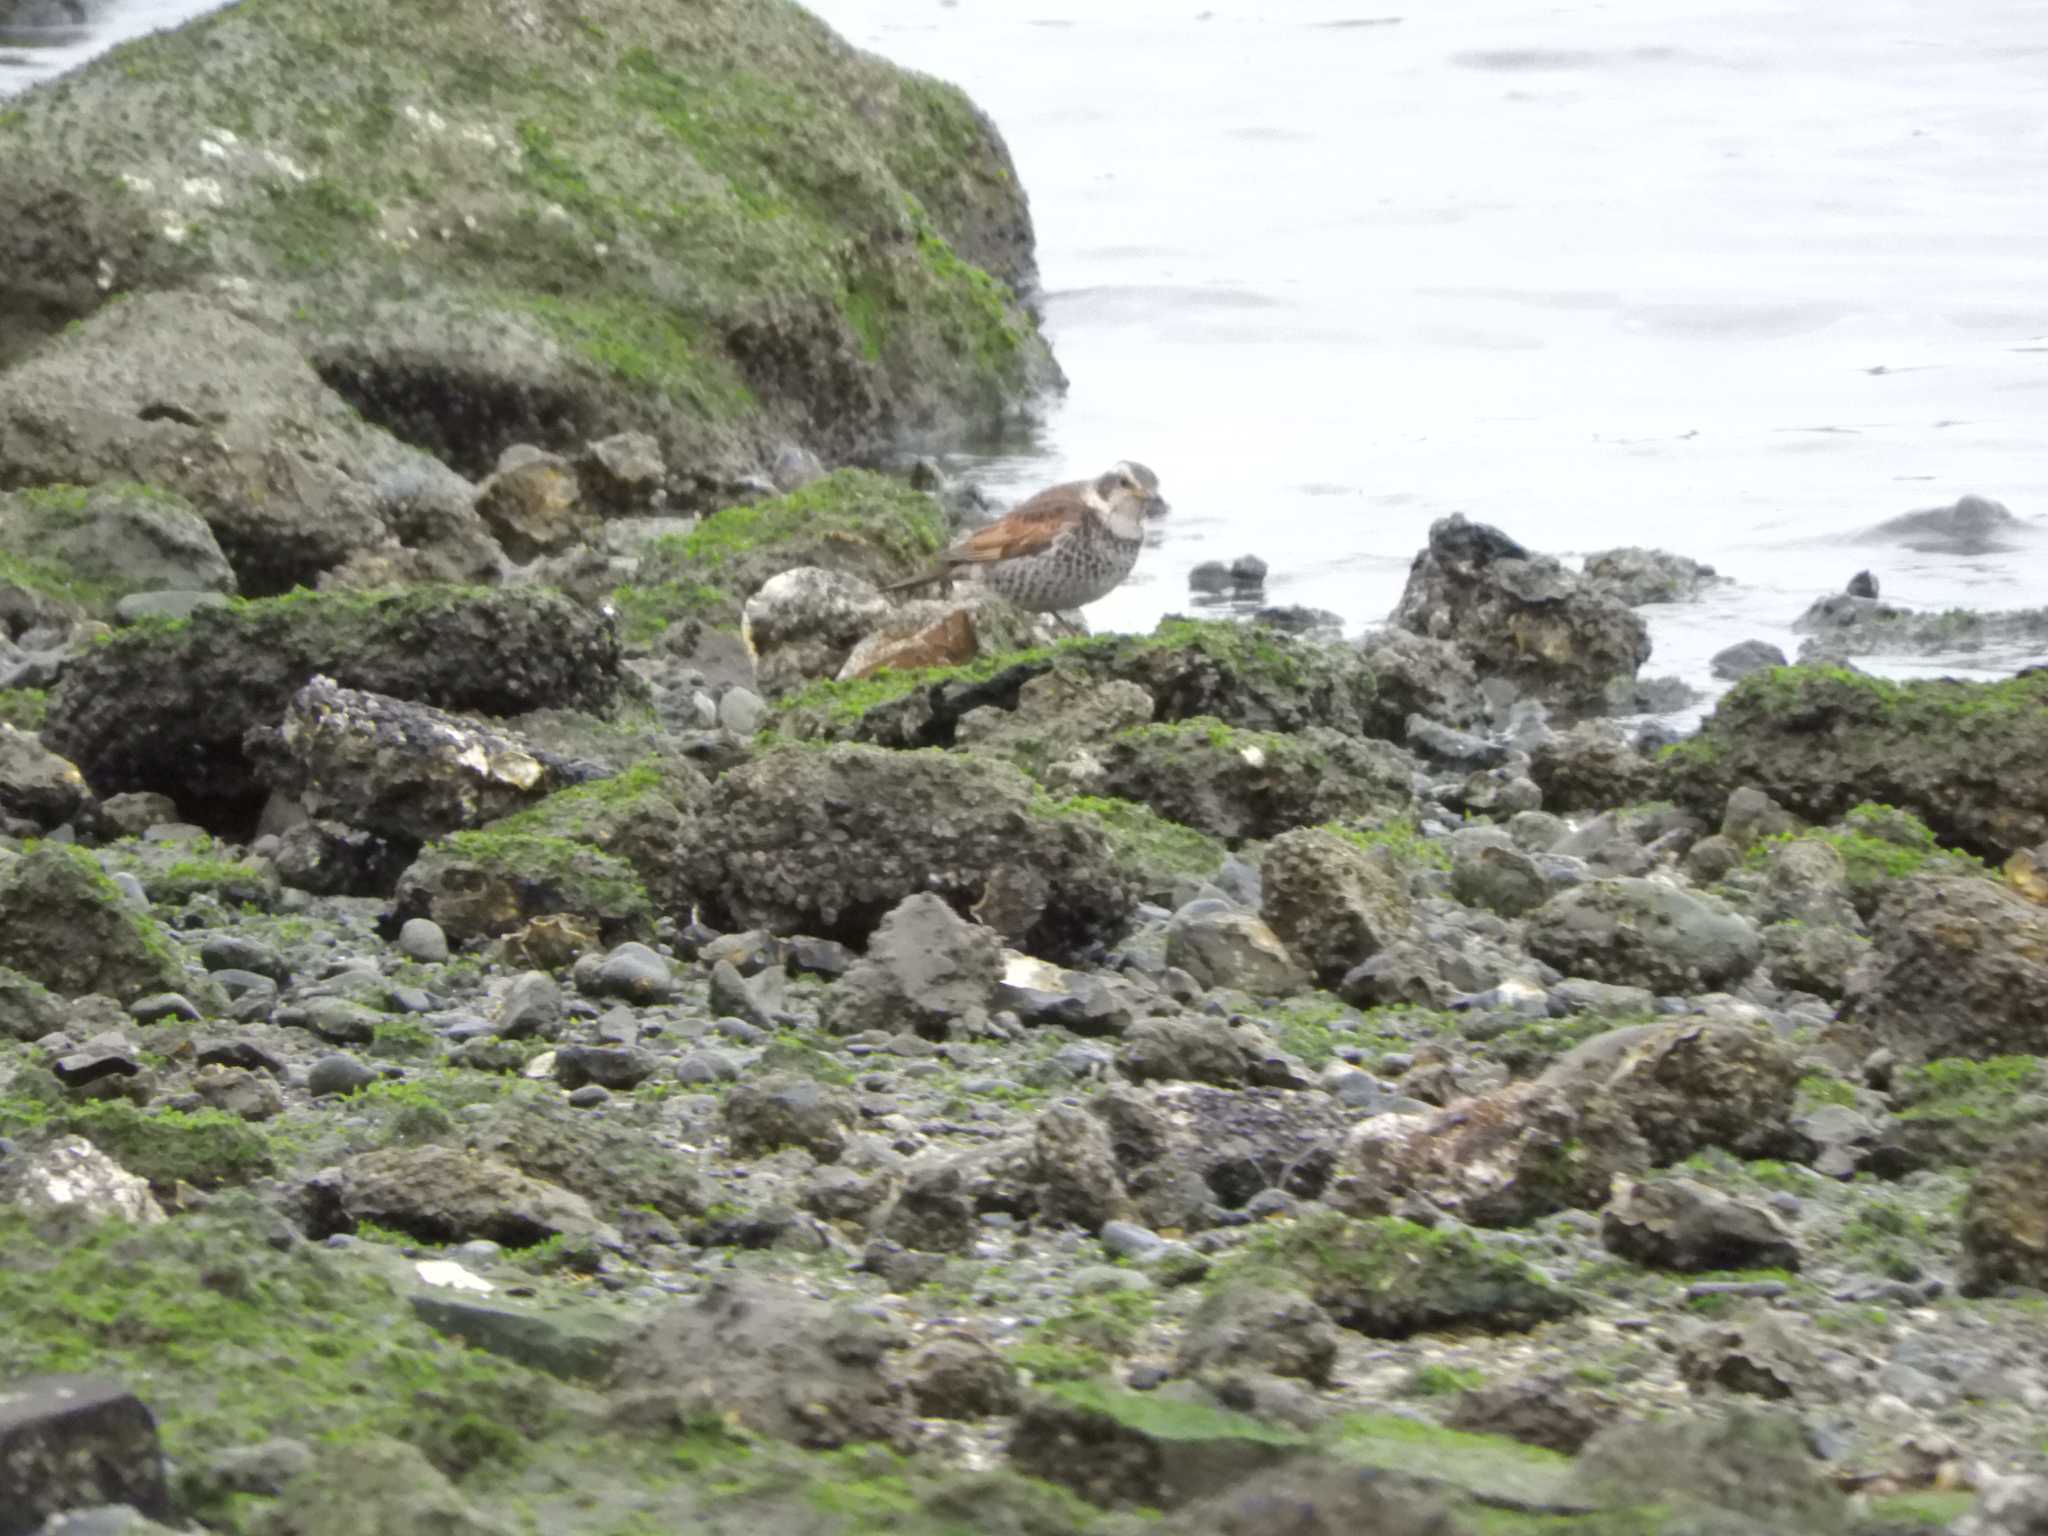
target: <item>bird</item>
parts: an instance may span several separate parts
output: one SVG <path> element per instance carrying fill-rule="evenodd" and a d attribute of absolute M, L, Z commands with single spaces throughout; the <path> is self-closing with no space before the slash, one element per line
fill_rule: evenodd
<path fill-rule="evenodd" d="M 973 571 L 993 591 L 1028 612 L 1064 612 L 1090 604 L 1113 590 L 1131 573 L 1143 543 L 1146 517 L 1166 510 L 1157 475 L 1143 464 L 1124 460 L 1093 480 L 1066 482 L 1037 493 L 994 522 L 966 536 L 940 554 L 940 569 L 887 587 L 884 591 L 904 591 Z"/>

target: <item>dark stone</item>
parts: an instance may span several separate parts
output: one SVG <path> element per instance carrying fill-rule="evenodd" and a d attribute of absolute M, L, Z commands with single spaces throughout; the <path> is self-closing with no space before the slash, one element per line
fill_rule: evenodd
<path fill-rule="evenodd" d="M 30 1536 L 45 1520 L 65 1510 L 109 1504 L 128 1504 L 146 1516 L 169 1518 L 173 1512 L 153 1414 L 135 1395 L 112 1381 L 80 1376 L 46 1376 L 0 1383 L 0 1536 Z"/>

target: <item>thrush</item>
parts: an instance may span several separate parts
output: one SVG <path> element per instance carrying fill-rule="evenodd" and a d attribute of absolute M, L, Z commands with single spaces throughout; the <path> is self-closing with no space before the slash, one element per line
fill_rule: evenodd
<path fill-rule="evenodd" d="M 1064 612 L 1094 602 L 1118 586 L 1131 572 L 1141 549 L 1147 513 L 1165 509 L 1155 472 L 1141 464 L 1125 460 L 1094 479 L 1064 483 L 1039 492 L 991 524 L 960 540 L 940 554 L 941 568 L 884 590 L 903 590 L 970 573 L 1013 604 L 1031 612 Z"/>

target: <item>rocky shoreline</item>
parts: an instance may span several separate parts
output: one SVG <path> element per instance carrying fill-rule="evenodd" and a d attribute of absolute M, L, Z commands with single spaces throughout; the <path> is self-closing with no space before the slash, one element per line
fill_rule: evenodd
<path fill-rule="evenodd" d="M 320 48 L 359 73 L 377 16 L 254 2 L 113 56 L 0 114 L 0 363 L 0 1494 L 0 1534 L 50 1532 L 1015 1533 L 2022 1536 L 2047 1520 L 2048 677 L 1888 683 L 1845 657 L 2030 631 L 2031 615 L 1925 619 L 1858 595 L 1816 604 L 1804 666 L 1740 647 L 1735 686 L 1687 739 L 1619 720 L 1658 692 L 1639 604 L 1690 600 L 1715 576 L 1682 556 L 1620 549 L 1572 570 L 1487 525 L 1440 521 L 1388 623 L 1350 644 L 1258 623 L 1172 618 L 1149 635 L 1089 635 L 975 593 L 886 597 L 985 508 L 927 465 L 902 478 L 836 464 L 947 419 L 1022 411 L 1051 368 L 1029 319 L 1029 219 L 994 132 L 954 93 L 851 53 L 792 6 L 723 3 L 674 28 L 621 4 L 539 40 L 609 104 L 573 137 L 558 88 L 494 53 L 456 69 L 488 13 L 461 7 L 420 49 L 469 94 L 459 117 L 388 60 L 339 124 L 332 95 L 286 89 L 231 119 L 221 81 Z M 572 344 L 599 311 L 639 326 L 658 299 L 694 329 L 655 363 Z M 699 198 L 653 208 L 648 166 L 598 154 L 654 125 Z M 749 281 L 680 292 L 667 258 L 724 230 Z M 558 234 L 587 288 L 516 266 L 536 229 Z M 1912 533 L 1982 537 L 2010 514 L 1972 497 Z M 218 164 L 219 203 L 165 210 L 189 152 Z M 338 136 L 378 121 L 407 153 L 350 171 Z M 795 78 L 863 109 L 808 129 L 787 108 Z M 458 348 L 420 318 L 456 302 L 490 345 Z M 430 200 L 449 235 L 400 241 Z"/>

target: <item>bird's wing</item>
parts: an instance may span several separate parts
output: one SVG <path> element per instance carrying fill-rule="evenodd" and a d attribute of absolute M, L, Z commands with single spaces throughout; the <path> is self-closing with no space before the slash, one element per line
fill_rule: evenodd
<path fill-rule="evenodd" d="M 1028 556 L 1042 551 L 1087 512 L 1081 493 L 1084 481 L 1052 487 L 1033 496 L 995 522 L 951 546 L 942 557 L 948 565 L 981 564 Z"/>

